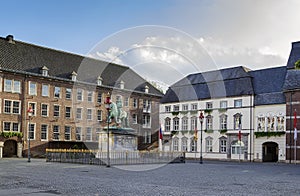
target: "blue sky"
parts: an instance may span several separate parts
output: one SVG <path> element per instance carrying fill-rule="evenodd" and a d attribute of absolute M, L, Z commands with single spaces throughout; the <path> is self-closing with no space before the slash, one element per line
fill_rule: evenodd
<path fill-rule="evenodd" d="M 147 0 L 52 0 L 45 1 L 37 0 L 17 0 L 5 1 L 0 0 L 1 6 L 0 16 L 1 20 L 0 33 L 1 38 L 11 33 L 18 40 L 47 47 L 116 62 L 130 67 L 149 80 L 159 80 L 163 83 L 169 85 L 186 75 L 190 73 L 240 65 L 253 69 L 260 69 L 268 67 L 285 66 L 291 47 L 291 42 L 300 40 L 300 13 L 298 9 L 300 5 L 300 1 L 296 0 L 283 1 L 279 0 Z"/>

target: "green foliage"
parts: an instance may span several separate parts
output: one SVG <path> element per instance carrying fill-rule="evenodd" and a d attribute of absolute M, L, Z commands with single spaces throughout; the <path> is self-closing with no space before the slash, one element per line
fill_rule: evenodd
<path fill-rule="evenodd" d="M 181 114 L 188 114 L 188 111 L 180 111 Z"/>
<path fill-rule="evenodd" d="M 177 116 L 179 113 L 180 112 L 172 112 L 172 115 Z"/>
<path fill-rule="evenodd" d="M 210 114 L 212 111 L 212 109 L 206 109 L 205 108 L 204 113 Z"/>
<path fill-rule="evenodd" d="M 295 64 L 295 69 L 300 69 L 300 59 L 296 61 Z"/>
<path fill-rule="evenodd" d="M 219 130 L 220 133 L 223 134 L 227 132 L 227 129 L 226 129 Z"/>
<path fill-rule="evenodd" d="M 213 129 L 212 131 L 211 129 L 207 130 L 205 128 L 204 132 L 207 133 L 213 133 Z"/>
<path fill-rule="evenodd" d="M 197 110 L 194 110 L 190 111 L 190 113 L 191 115 L 198 114 L 198 111 Z"/>
<path fill-rule="evenodd" d="M 6 138 L 10 138 L 16 136 L 20 138 L 22 138 L 23 134 L 20 132 L 2 132 L 1 135 L 2 136 Z"/>
<path fill-rule="evenodd" d="M 227 110 L 226 108 L 225 108 L 221 108 L 217 110 L 221 113 L 228 111 Z"/>
<path fill-rule="evenodd" d="M 264 137 L 270 137 L 274 136 L 275 137 L 279 136 L 279 137 L 286 134 L 284 133 L 286 132 L 282 131 L 280 132 L 256 132 L 253 134 L 257 137 L 255 138 Z"/>
<path fill-rule="evenodd" d="M 177 135 L 178 133 L 178 131 L 171 131 L 171 136 Z"/>

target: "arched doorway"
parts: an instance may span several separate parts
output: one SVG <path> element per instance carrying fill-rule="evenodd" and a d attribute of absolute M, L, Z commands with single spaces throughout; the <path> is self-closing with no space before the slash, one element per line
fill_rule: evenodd
<path fill-rule="evenodd" d="M 278 144 L 274 142 L 266 142 L 262 144 L 262 156 L 263 162 L 277 162 L 278 160 Z"/>
<path fill-rule="evenodd" d="M 17 142 L 14 140 L 8 140 L 4 142 L 3 155 L 3 157 L 10 157 L 17 156 Z"/>

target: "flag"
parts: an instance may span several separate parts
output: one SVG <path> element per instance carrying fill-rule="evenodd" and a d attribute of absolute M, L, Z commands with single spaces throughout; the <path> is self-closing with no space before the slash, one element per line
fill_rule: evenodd
<path fill-rule="evenodd" d="M 294 112 L 294 139 L 296 142 L 297 138 L 297 114 L 295 110 Z"/>
<path fill-rule="evenodd" d="M 162 134 L 162 130 L 160 126 L 159 135 L 159 139 L 162 140 L 163 138 Z"/>
<path fill-rule="evenodd" d="M 239 119 L 239 125 L 237 126 L 239 126 L 238 139 L 240 142 L 241 140 L 241 116 Z"/>
<path fill-rule="evenodd" d="M 196 141 L 198 138 L 198 133 L 197 129 L 195 129 L 194 133 L 194 137 Z"/>

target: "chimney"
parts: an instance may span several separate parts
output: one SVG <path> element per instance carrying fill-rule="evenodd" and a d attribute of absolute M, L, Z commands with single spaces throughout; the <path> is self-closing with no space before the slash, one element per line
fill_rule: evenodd
<path fill-rule="evenodd" d="M 8 35 L 7 34 L 6 39 L 9 43 L 13 43 L 14 44 L 15 43 L 13 39 L 13 35 Z"/>

